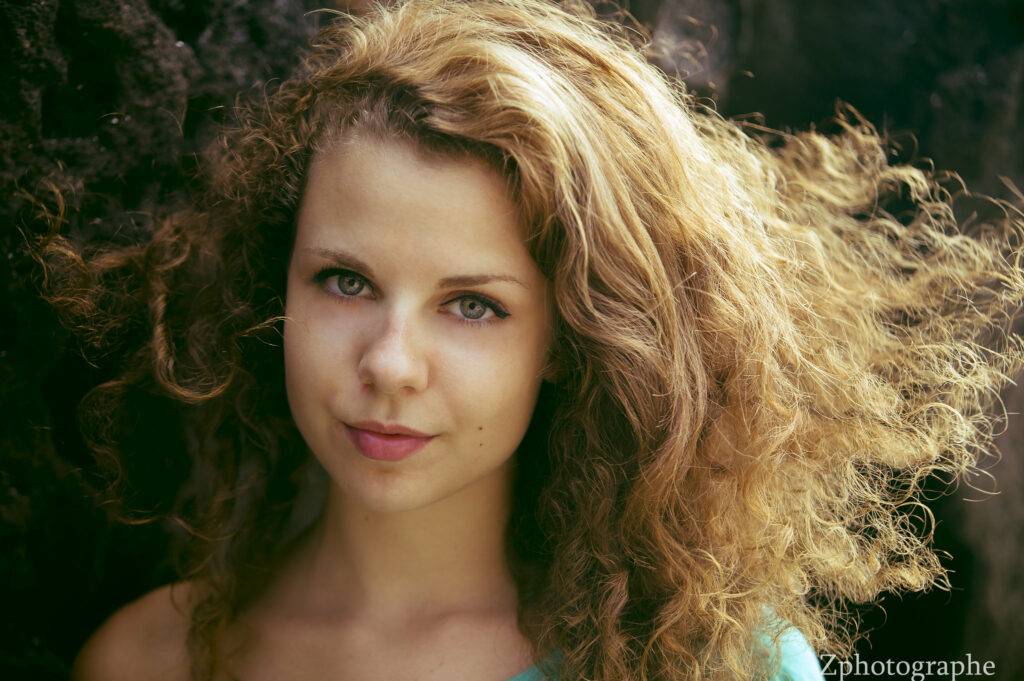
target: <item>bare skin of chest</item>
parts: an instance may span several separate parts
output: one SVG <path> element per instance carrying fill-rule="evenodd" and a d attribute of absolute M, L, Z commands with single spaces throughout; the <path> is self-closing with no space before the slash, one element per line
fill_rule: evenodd
<path fill-rule="evenodd" d="M 529 643 L 518 631 L 514 617 L 465 617 L 456 617 L 403 631 L 388 631 L 362 623 L 316 623 L 289 621 L 278 618 L 251 623 L 245 643 L 236 645 L 237 652 L 231 657 L 231 675 L 239 681 L 432 681 L 505 681 L 534 663 Z"/>

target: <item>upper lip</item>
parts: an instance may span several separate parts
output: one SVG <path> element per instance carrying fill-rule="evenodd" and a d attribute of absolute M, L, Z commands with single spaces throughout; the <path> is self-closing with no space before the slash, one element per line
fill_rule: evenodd
<path fill-rule="evenodd" d="M 351 427 L 363 430 L 392 435 L 405 435 L 415 437 L 432 437 L 431 435 L 397 424 L 386 424 L 375 421 L 359 421 L 346 424 Z"/>

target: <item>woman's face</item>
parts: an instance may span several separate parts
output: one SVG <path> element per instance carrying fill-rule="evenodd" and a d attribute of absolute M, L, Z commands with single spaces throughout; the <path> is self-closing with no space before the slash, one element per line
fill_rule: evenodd
<path fill-rule="evenodd" d="M 318 156 L 312 165 L 299 216 L 288 276 L 284 348 L 287 396 L 296 425 L 346 501 L 379 511 L 415 509 L 446 498 L 467 487 L 504 476 L 532 416 L 551 339 L 551 314 L 546 281 L 523 244 L 523 232 L 499 174 L 480 161 L 421 156 L 411 144 L 357 139 Z M 381 434 L 391 426 L 413 429 L 430 439 Z"/>

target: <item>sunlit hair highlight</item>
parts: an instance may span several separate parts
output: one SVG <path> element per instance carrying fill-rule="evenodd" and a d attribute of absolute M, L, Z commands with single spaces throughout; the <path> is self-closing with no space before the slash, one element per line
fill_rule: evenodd
<path fill-rule="evenodd" d="M 146 383 L 190 407 L 184 422 L 195 471 L 177 510 L 193 526 L 191 578 L 196 586 L 189 645 L 196 680 L 217 674 L 220 636 L 265 584 L 289 535 L 289 513 L 306 456 L 283 397 L 279 328 L 295 216 L 312 156 L 357 135 L 407 140 L 426 152 L 485 159 L 506 178 L 533 256 L 551 282 L 558 316 L 555 381 L 545 387 L 527 443 L 517 455 L 520 477 L 509 535 L 509 559 L 520 587 L 520 621 L 538 651 L 562 650 L 559 680 L 762 679 L 772 670 L 764 641 L 792 622 L 821 651 L 848 653 L 855 622 L 846 616 L 846 603 L 871 601 L 881 593 L 946 585 L 945 570 L 930 547 L 930 515 L 918 499 L 927 476 L 965 477 L 990 445 L 997 392 L 1024 364 L 1020 338 L 1006 332 L 1024 297 L 1020 260 L 1021 213 L 1010 206 L 965 234 L 953 213 L 954 178 L 888 161 L 885 141 L 851 109 L 838 112 L 836 135 L 757 133 L 723 119 L 645 61 L 641 35 L 598 20 L 587 4 L 515 0 L 460 2 L 413 0 L 335 19 L 317 36 L 300 73 L 237 110 L 237 120 L 208 156 L 208 191 L 191 212 L 170 217 L 148 244 L 87 259 L 61 237 L 48 242 L 52 299 L 95 346 L 143 319 L 149 341 L 128 357 L 125 373 L 90 397 L 100 422 L 130 386 Z"/>

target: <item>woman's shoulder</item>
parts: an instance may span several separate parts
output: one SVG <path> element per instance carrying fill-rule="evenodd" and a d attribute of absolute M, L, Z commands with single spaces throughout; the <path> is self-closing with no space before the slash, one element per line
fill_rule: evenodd
<path fill-rule="evenodd" d="M 184 681 L 189 678 L 189 665 L 186 649 L 191 591 L 191 586 L 187 581 L 163 586 L 144 595 L 113 613 L 88 639 L 76 658 L 72 673 L 72 681 L 113 681 L 147 679 L 166 681 Z"/>

